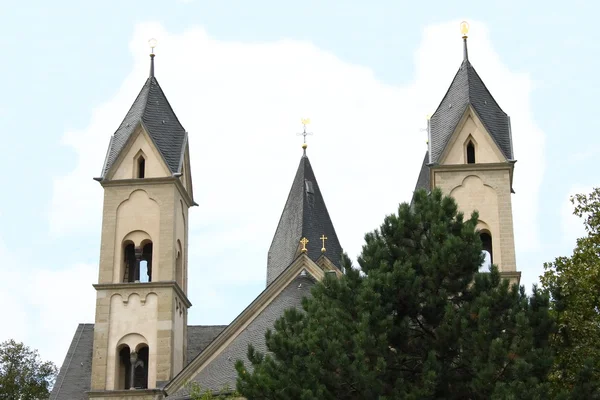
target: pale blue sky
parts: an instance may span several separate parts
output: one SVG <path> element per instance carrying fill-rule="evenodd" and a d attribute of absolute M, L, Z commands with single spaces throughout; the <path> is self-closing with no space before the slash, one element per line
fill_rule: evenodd
<path fill-rule="evenodd" d="M 401 104 L 385 104 L 383 99 L 389 91 L 418 85 L 418 60 L 427 28 L 463 20 L 473 21 L 470 40 L 476 41 L 478 22 L 487 36 L 480 48 L 494 50 L 489 61 L 471 50 L 473 64 L 507 113 L 514 117 L 517 101 L 507 104 L 497 97 L 503 85 L 484 73 L 501 67 L 528 82 L 526 119 L 536 126 L 543 143 L 522 140 L 528 147 L 540 146 L 544 164 L 539 169 L 540 191 L 530 195 L 525 179 L 517 184 L 513 198 L 533 196 L 537 226 L 523 227 L 527 220 L 515 220 L 515 230 L 538 232 L 539 245 L 527 250 L 525 234 L 517 238 L 517 264 L 528 287 L 537 280 L 543 262 L 569 253 L 578 232 L 567 215 L 566 198 L 575 189 L 598 185 L 597 160 L 600 156 L 600 119 L 595 117 L 600 89 L 598 8 L 588 1 L 416 2 L 382 1 L 192 1 L 12 2 L 3 0 L 0 42 L 3 95 L 0 99 L 2 194 L 0 198 L 0 270 L 6 278 L 0 285 L 0 305 L 14 322 L 14 327 L 0 327 L 0 341 L 11 336 L 41 349 L 42 355 L 60 363 L 77 322 L 93 322 L 93 306 L 68 295 L 71 285 L 80 285 L 91 300 L 99 255 L 101 188 L 91 177 L 98 175 L 110 136 L 145 81 L 146 33 L 157 37 L 157 77 L 197 150 L 192 155 L 196 199 L 213 196 L 244 216 L 259 213 L 246 192 L 236 196 L 234 189 L 249 179 L 264 179 L 274 196 L 260 200 L 274 210 L 262 219 L 251 242 L 231 243 L 248 233 L 236 225 L 236 216 L 201 220 L 207 211 L 193 210 L 191 236 L 199 238 L 190 254 L 190 277 L 211 287 L 198 285 L 197 290 L 213 290 L 213 298 L 189 291 L 194 306 L 190 311 L 190 324 L 218 324 L 230 322 L 264 287 L 264 279 L 240 278 L 228 286 L 225 278 L 211 282 L 215 269 L 236 271 L 244 263 L 259 274 L 265 273 L 267 251 L 300 156 L 294 130 L 308 109 L 315 123 L 314 143 L 322 147 L 309 154 L 343 246 L 355 257 L 364 231 L 375 228 L 393 208 L 389 205 L 408 200 L 419 167 L 393 172 L 399 176 L 397 197 L 374 203 L 381 207 L 359 235 L 351 230 L 353 214 L 342 212 L 343 197 L 353 197 L 354 186 L 342 195 L 327 171 L 332 164 L 360 165 L 360 160 L 377 160 L 377 145 L 385 154 L 386 143 L 369 143 L 372 154 L 361 154 L 361 148 L 340 154 L 335 142 L 326 143 L 328 132 L 345 129 L 352 117 L 340 111 L 319 130 L 318 121 L 327 119 L 328 106 L 287 110 L 298 119 L 277 127 L 277 117 L 250 119 L 242 103 L 231 102 L 230 117 L 247 120 L 249 140 L 238 132 L 203 132 L 204 107 L 186 105 L 192 100 L 205 105 L 230 103 L 203 98 L 203 90 L 179 95 L 186 82 L 174 79 L 179 67 L 168 63 L 186 52 L 184 77 L 205 73 L 203 57 L 217 57 L 250 46 L 267 59 L 273 42 L 273 57 L 294 56 L 297 43 L 311 45 L 307 52 L 319 59 L 336 58 L 327 68 L 345 68 L 381 90 L 376 100 L 403 116 Z M 247 153 L 267 140 L 256 125 L 277 129 L 287 140 L 279 147 L 291 161 L 281 167 L 281 177 L 243 176 L 248 166 L 235 164 L 235 158 L 225 157 L 234 150 L 216 147 L 210 151 L 223 152 L 224 165 L 205 165 L 201 143 L 218 144 L 217 135 L 239 135 Z M 65 143 L 65 135 L 85 135 L 95 126 L 94 113 L 105 104 L 120 104 L 104 111 L 113 118 L 104 132 L 97 132 L 99 144 L 94 150 L 101 162 L 79 172 L 88 180 L 70 181 L 68 201 L 59 196 L 66 210 L 78 204 L 90 221 L 88 230 L 78 227 L 61 232 L 60 221 L 51 219 L 55 180 L 73 173 L 85 152 Z M 456 26 L 456 58 L 426 53 L 421 79 L 438 82 L 434 98 L 415 101 L 418 118 L 434 111 L 460 62 L 460 37 Z M 197 28 L 224 49 L 213 53 L 194 45 L 185 34 Z M 423 141 L 417 128 L 405 133 L 400 122 L 394 140 L 407 147 Z M 231 245 L 208 255 L 200 245 L 208 237 L 220 237 Z M 517 177 L 528 153 L 536 149 L 515 146 Z M 222 187 L 204 185 L 206 175 L 218 175 L 223 168 Z M 361 134 L 348 138 L 365 143 L 370 140 L 369 123 Z M 444 71 L 442 79 L 426 75 L 430 65 Z M 222 190 L 232 191 L 226 202 L 213 193 Z M 424 146 L 408 150 L 421 160 Z M 513 122 L 513 136 L 526 137 L 530 132 L 516 130 Z M 67 226 L 73 222 L 63 213 L 58 215 Z M 365 103 L 374 101 L 365 85 Z M 230 236 L 227 229 L 239 229 L 239 235 Z M 232 69 L 232 82 L 242 73 Z M 235 65 L 243 71 L 244 56 Z M 94 195 L 94 207 L 84 208 Z M 94 278 L 70 280 L 74 275 Z M 204 88 L 212 81 L 205 75 Z M 291 53 L 284 52 L 289 40 Z M 256 157 L 273 156 L 259 152 Z M 345 140 L 341 133 L 335 140 Z"/>

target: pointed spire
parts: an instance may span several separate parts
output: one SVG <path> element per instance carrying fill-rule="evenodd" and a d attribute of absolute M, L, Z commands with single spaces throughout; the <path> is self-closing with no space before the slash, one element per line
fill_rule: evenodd
<path fill-rule="evenodd" d="M 154 58 L 155 56 L 154 51 L 154 47 L 155 49 L 157 43 L 156 39 L 152 38 L 148 41 L 148 42 L 151 49 L 150 60 L 150 72 L 149 77 L 152 78 L 154 77 Z"/>
<path fill-rule="evenodd" d="M 465 20 L 461 24 L 461 31 L 463 35 L 464 51 L 464 59 L 459 68 L 443 99 L 431 118 L 429 126 L 429 151 L 430 163 L 438 163 L 441 156 L 453 133 L 469 106 L 473 108 L 476 114 L 491 137 L 495 141 L 507 160 L 513 160 L 512 141 L 510 130 L 510 119 L 497 103 L 468 59 L 467 46 L 467 34 L 469 30 L 469 24 Z"/>
<path fill-rule="evenodd" d="M 148 43 L 152 50 L 150 56 L 150 75 L 138 95 L 121 124 L 111 139 L 103 168 L 101 177 L 104 178 L 115 162 L 124 148 L 129 137 L 134 133 L 138 126 L 142 125 L 149 134 L 172 174 L 180 173 L 185 148 L 187 141 L 187 133 L 179 121 L 154 75 L 154 49 L 156 45 L 156 39 L 150 39 Z"/>
<path fill-rule="evenodd" d="M 293 261 L 302 252 L 315 262 L 324 254 L 323 250 L 326 242 L 326 257 L 339 268 L 342 254 L 342 249 L 337 236 L 308 157 L 303 155 L 301 159 L 276 231 L 268 253 L 267 278 L 267 285 L 274 281 Z M 322 244 L 321 248 L 317 244 Z"/>
<path fill-rule="evenodd" d="M 468 36 L 467 35 L 469 30 L 469 26 L 468 22 L 464 21 L 462 21 L 460 25 L 463 41 L 463 61 L 468 61 L 468 57 L 467 40 Z"/>

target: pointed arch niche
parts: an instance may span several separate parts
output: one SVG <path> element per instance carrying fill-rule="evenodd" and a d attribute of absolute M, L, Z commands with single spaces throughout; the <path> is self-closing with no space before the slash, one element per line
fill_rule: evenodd
<path fill-rule="evenodd" d="M 464 143 L 464 147 L 465 163 L 468 164 L 475 164 L 477 161 L 476 157 L 477 153 L 477 143 L 471 134 L 470 133 Z"/>
<path fill-rule="evenodd" d="M 133 167 L 134 174 L 133 178 L 135 178 L 142 179 L 146 177 L 146 163 L 147 157 L 141 149 L 140 149 L 136 155 L 134 157 L 133 161 L 134 169 Z"/>

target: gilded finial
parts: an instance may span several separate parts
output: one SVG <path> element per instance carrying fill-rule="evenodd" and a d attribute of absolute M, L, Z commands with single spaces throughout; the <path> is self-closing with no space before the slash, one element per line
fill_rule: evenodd
<path fill-rule="evenodd" d="M 463 57 L 464 61 L 468 61 L 467 40 L 467 35 L 469 31 L 469 23 L 466 21 L 462 21 L 460 25 L 461 33 L 462 33 L 463 45 Z"/>
<path fill-rule="evenodd" d="M 469 23 L 466 21 L 462 21 L 460 25 L 460 29 L 463 36 L 463 38 L 467 38 L 467 35 L 469 31 Z"/>
<path fill-rule="evenodd" d="M 150 77 L 154 77 L 154 56 L 155 56 L 154 52 L 154 48 L 155 48 L 157 44 L 157 40 L 154 38 L 152 38 L 148 40 L 149 47 L 151 48 L 150 59 L 151 57 L 150 76 Z"/>
<path fill-rule="evenodd" d="M 303 125 L 303 131 L 302 133 L 298 133 L 297 135 L 301 135 L 303 136 L 303 140 L 302 149 L 303 147 L 304 156 L 306 156 L 306 147 L 307 149 L 306 136 L 308 135 L 312 135 L 312 133 L 311 132 L 307 132 L 306 129 L 307 125 L 311 122 L 309 118 L 303 118 L 302 117 L 301 122 Z"/>
<path fill-rule="evenodd" d="M 307 252 L 306 244 L 310 241 L 305 237 L 303 237 L 300 241 L 300 242 L 302 245 L 301 253 L 302 252 L 304 253 Z"/>
<path fill-rule="evenodd" d="M 320 238 L 322 241 L 322 247 L 321 252 L 324 253 L 326 252 L 325 243 L 325 242 L 328 238 L 323 234 Z"/>

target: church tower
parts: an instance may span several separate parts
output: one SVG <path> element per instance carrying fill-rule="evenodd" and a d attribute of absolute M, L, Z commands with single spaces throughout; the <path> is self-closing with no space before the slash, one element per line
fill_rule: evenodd
<path fill-rule="evenodd" d="M 154 74 L 154 54 L 152 50 L 149 76 L 123 121 L 111 138 L 99 181 L 104 190 L 104 199 L 98 284 L 94 285 L 97 295 L 90 398 L 95 398 L 95 393 L 107 391 L 157 388 L 174 377 L 184 367 L 187 342 L 187 313 L 191 304 L 187 297 L 188 209 L 194 205 L 189 155 L 188 136 L 166 98 Z M 153 51 L 156 41 L 150 40 Z"/>
<path fill-rule="evenodd" d="M 469 61 L 467 47 L 468 24 L 464 22 L 460 25 L 463 36 L 463 61 L 448 90 L 437 109 L 428 122 L 428 146 L 416 188 L 430 190 L 435 187 L 441 188 L 444 193 L 454 197 L 461 211 L 469 216 L 474 209 L 479 212 L 478 228 L 489 261 L 497 265 L 502 275 L 514 283 L 519 283 L 521 273 L 516 270 L 516 263 L 511 200 L 514 164 L 513 147 L 510 118 L 499 106 Z"/>

